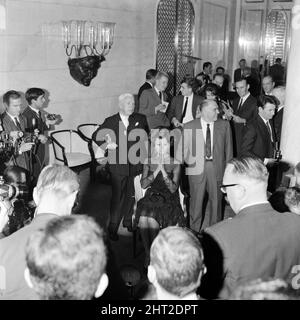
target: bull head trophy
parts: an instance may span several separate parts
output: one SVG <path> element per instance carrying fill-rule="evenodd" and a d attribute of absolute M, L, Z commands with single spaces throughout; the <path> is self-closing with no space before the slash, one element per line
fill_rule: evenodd
<path fill-rule="evenodd" d="M 63 21 L 63 38 L 65 50 L 68 57 L 68 64 L 71 76 L 79 83 L 85 86 L 89 86 L 93 78 L 96 77 L 102 61 L 105 61 L 105 57 L 109 52 L 113 44 L 114 36 L 115 23 L 107 22 L 92 22 L 80 20 L 73 20 L 69 21 Z"/>

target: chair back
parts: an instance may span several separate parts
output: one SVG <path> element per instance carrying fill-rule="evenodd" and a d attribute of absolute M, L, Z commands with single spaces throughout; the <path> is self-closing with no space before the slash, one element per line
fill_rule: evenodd
<path fill-rule="evenodd" d="M 65 165 L 68 165 L 66 157 L 66 153 L 79 153 L 90 154 L 88 147 L 85 141 L 84 141 L 76 130 L 58 130 L 60 131 L 55 131 L 50 134 L 51 138 L 52 138 L 53 146 L 55 157 L 58 161 L 64 162 Z"/>

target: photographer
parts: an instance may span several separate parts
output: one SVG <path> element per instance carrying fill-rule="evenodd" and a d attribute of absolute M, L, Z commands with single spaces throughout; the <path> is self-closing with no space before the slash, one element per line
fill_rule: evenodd
<path fill-rule="evenodd" d="M 22 105 L 21 96 L 19 92 L 12 90 L 10 90 L 3 95 L 3 102 L 6 109 L 2 116 L 2 125 L 4 133 L 8 134 L 10 139 L 14 145 L 15 149 L 14 153 L 11 158 L 5 165 L 16 165 L 23 168 L 28 170 L 30 168 L 29 163 L 29 156 L 28 151 L 32 149 L 33 143 L 27 141 L 29 134 L 25 133 L 25 130 L 27 126 L 27 122 L 25 118 L 21 115 L 21 107 Z"/>
<path fill-rule="evenodd" d="M 0 219 L 2 218 L 3 225 L 0 231 L 1 233 L 0 238 L 10 235 L 26 225 L 26 224 L 30 223 L 33 217 L 35 208 L 29 203 L 31 199 L 29 195 L 30 186 L 29 183 L 28 173 L 25 169 L 18 167 L 9 167 L 4 171 L 4 175 L 0 177 L 0 191 L 1 195 L 0 199 L 2 216 Z M 6 223 L 4 223 L 6 216 L 7 218 Z M 1 221 L 0 226 L 1 227 Z"/>
<path fill-rule="evenodd" d="M 46 99 L 45 98 L 45 91 L 39 88 L 31 88 L 26 91 L 25 96 L 28 105 L 23 112 L 22 115 L 26 118 L 27 122 L 26 131 L 34 135 L 36 143 L 32 151 L 31 156 L 31 168 L 33 176 L 36 180 L 45 163 L 46 144 L 48 143 L 47 132 L 51 126 L 55 124 L 56 120 L 51 120 L 45 117 L 43 110 Z"/>

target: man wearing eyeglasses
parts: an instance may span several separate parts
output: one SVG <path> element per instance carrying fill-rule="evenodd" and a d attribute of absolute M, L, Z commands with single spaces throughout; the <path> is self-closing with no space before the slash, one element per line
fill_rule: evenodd
<path fill-rule="evenodd" d="M 295 275 L 291 273 L 293 266 L 300 264 L 300 220 L 298 216 L 288 213 L 279 213 L 273 209 L 267 199 L 268 170 L 261 160 L 247 157 L 229 161 L 224 174 L 221 190 L 226 193 L 231 207 L 236 214 L 234 218 L 223 221 L 205 230 L 211 236 L 217 241 L 223 253 L 224 285 L 219 295 L 220 298 L 227 299 L 235 286 L 242 282 L 257 279 L 279 278 L 288 281 Z"/>

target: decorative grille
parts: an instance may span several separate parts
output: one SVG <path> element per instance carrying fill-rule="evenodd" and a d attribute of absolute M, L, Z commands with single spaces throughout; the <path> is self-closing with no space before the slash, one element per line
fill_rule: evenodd
<path fill-rule="evenodd" d="M 187 59 L 181 55 L 193 55 L 194 35 L 194 11 L 193 6 L 189 0 L 161 0 L 159 3 L 157 13 L 157 49 L 156 66 L 158 70 L 166 72 L 169 74 L 169 82 L 167 90 L 171 95 L 176 95 L 180 88 L 180 82 L 183 79 L 187 72 Z"/>

